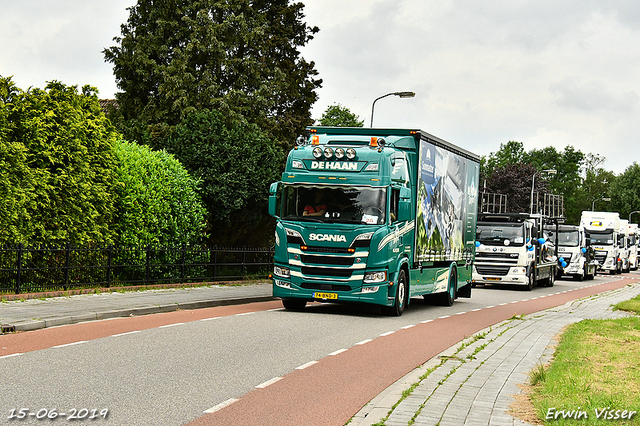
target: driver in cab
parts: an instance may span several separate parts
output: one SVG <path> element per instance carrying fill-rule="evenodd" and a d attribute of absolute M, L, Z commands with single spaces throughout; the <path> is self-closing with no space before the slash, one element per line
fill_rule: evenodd
<path fill-rule="evenodd" d="M 327 210 L 327 205 L 322 201 L 323 197 L 322 193 L 318 191 L 314 195 L 314 202 L 305 206 L 303 213 L 303 216 L 321 216 L 325 214 Z"/>

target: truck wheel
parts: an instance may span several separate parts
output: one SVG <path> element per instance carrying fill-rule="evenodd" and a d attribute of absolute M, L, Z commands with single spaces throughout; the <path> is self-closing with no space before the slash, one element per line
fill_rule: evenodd
<path fill-rule="evenodd" d="M 295 311 L 300 311 L 304 310 L 305 307 L 307 302 L 305 300 L 297 299 L 283 299 L 282 302 L 285 309 Z"/>
<path fill-rule="evenodd" d="M 455 268 L 451 270 L 447 291 L 438 295 L 438 304 L 442 306 L 452 306 L 454 302 L 455 296 L 456 287 L 457 279 L 457 272 Z"/>
<path fill-rule="evenodd" d="M 580 274 L 578 274 L 574 275 L 574 279 L 581 282 L 584 281 L 584 280 L 586 276 L 584 268 Z"/>
<path fill-rule="evenodd" d="M 386 315 L 393 316 L 401 316 L 406 306 L 408 299 L 408 283 L 406 277 L 405 270 L 401 269 L 398 276 L 398 279 L 396 295 L 394 301 L 394 306 L 388 307 L 383 307 L 383 311 Z"/>
<path fill-rule="evenodd" d="M 555 271 L 552 271 L 549 278 L 548 278 L 547 282 L 547 286 L 549 287 L 553 287 L 555 282 L 555 278 L 556 276 Z"/>
<path fill-rule="evenodd" d="M 532 268 L 529 273 L 527 278 L 528 278 L 527 286 L 526 287 L 526 291 L 530 291 L 533 289 L 535 282 L 535 274 L 533 268 Z"/>

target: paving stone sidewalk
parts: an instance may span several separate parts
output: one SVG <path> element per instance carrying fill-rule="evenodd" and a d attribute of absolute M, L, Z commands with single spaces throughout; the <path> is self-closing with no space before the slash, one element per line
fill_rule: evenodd
<path fill-rule="evenodd" d="M 528 373 L 540 363 L 544 364 L 550 361 L 555 349 L 557 336 L 565 326 L 586 319 L 620 318 L 629 314 L 611 309 L 612 305 L 632 298 L 640 294 L 640 284 L 636 283 L 626 287 L 568 303 L 562 306 L 504 321 L 480 332 L 438 355 L 391 386 L 368 404 L 351 420 L 349 426 L 369 426 L 383 421 L 385 426 L 425 426 L 438 425 L 442 426 L 481 425 L 500 426 L 529 425 L 510 414 L 510 407 L 515 401 L 514 395 L 523 393 L 518 385 L 528 383 Z M 415 386 L 408 397 L 402 399 L 402 392 Z M 398 405 L 389 413 L 400 400 Z"/>

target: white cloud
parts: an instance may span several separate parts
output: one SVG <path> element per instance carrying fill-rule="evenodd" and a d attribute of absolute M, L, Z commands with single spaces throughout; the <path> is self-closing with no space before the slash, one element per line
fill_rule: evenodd
<path fill-rule="evenodd" d="M 305 59 L 315 62 L 323 82 L 312 116 L 319 118 L 328 106 L 337 102 L 352 110 L 369 124 L 373 99 L 392 91 L 415 91 L 415 99 L 388 97 L 375 104 L 375 125 L 382 127 L 417 127 L 484 156 L 499 149 L 501 143 L 517 139 L 529 149 L 552 145 L 561 150 L 567 145 L 607 157 L 605 167 L 619 174 L 634 161 L 640 162 L 638 146 L 640 89 L 640 5 L 636 0 L 496 0 L 491 2 L 400 0 L 305 0 L 306 23 L 321 30 L 303 51 Z M 104 63 L 103 48 L 111 47 L 135 0 L 116 0 L 111 2 L 30 0 L 12 1 L 0 0 L 3 24 L 0 28 L 0 75 L 12 75 L 19 87 L 40 86 L 52 78 L 70 84 L 98 86 L 102 97 L 112 97 L 117 89 L 110 64 Z"/>

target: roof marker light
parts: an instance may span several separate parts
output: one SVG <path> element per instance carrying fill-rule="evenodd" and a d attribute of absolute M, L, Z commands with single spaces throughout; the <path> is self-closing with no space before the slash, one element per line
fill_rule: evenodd
<path fill-rule="evenodd" d="M 376 137 L 371 137 L 370 144 L 371 147 L 377 147 L 378 145 L 378 138 Z"/>
<path fill-rule="evenodd" d="M 317 135 L 313 135 L 312 138 L 312 145 L 319 145 L 319 136 Z"/>

